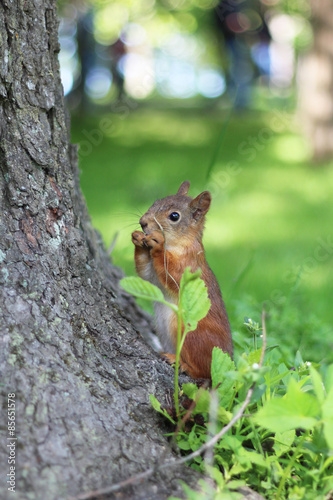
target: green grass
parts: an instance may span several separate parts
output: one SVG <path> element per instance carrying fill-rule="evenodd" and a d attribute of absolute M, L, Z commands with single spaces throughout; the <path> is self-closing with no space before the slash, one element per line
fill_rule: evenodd
<path fill-rule="evenodd" d="M 139 108 L 128 114 L 124 112 L 90 117 L 74 117 L 72 121 L 72 142 L 83 142 L 83 151 L 88 151 L 87 138 L 91 131 L 101 129 L 101 120 L 106 116 L 112 125 L 97 145 L 90 145 L 91 153 L 80 155 L 81 184 L 94 225 L 102 234 L 107 246 L 118 233 L 117 242 L 112 255 L 114 263 L 122 267 L 128 275 L 134 274 L 133 249 L 130 239 L 131 232 L 138 227 L 138 219 L 156 199 L 175 193 L 182 181 L 188 179 L 192 183 L 190 195 L 195 196 L 201 191 L 210 189 L 213 196 L 213 204 L 208 214 L 204 237 L 207 259 L 219 281 L 231 319 L 233 330 L 240 330 L 244 314 L 258 319 L 264 301 L 272 311 L 271 327 L 279 342 L 294 349 L 300 347 L 303 357 L 317 361 L 323 358 L 332 359 L 333 341 L 333 264 L 333 164 L 315 168 L 308 160 L 308 145 L 298 131 L 299 125 L 291 114 L 276 111 L 252 112 L 232 117 L 229 124 L 216 162 L 210 180 L 206 181 L 206 173 L 216 150 L 227 111 L 198 109 L 157 109 Z M 283 321 L 278 316 L 284 311 L 291 311 Z"/>

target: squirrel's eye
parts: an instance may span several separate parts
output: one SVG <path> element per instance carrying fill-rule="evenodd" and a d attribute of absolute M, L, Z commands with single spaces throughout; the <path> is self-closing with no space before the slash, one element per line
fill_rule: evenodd
<path fill-rule="evenodd" d="M 180 217 L 180 214 L 177 212 L 173 212 L 169 215 L 169 219 L 174 222 L 178 221 Z"/>

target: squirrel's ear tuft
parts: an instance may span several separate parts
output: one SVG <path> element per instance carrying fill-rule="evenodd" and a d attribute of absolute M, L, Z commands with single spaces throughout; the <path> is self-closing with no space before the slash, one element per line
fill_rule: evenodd
<path fill-rule="evenodd" d="M 190 182 L 188 181 L 184 181 L 181 185 L 179 189 L 178 190 L 177 195 L 181 195 L 186 196 L 189 190 L 190 186 Z"/>
<path fill-rule="evenodd" d="M 211 196 L 210 192 L 206 191 L 204 191 L 191 201 L 190 206 L 193 218 L 196 220 L 198 220 L 202 217 L 208 212 L 211 202 Z"/>

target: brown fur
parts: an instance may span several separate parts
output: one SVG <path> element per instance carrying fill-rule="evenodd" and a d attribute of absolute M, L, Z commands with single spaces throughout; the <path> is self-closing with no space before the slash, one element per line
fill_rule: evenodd
<path fill-rule="evenodd" d="M 202 193 L 193 200 L 187 194 L 189 187 L 189 182 L 185 181 L 180 187 L 176 195 L 157 200 L 140 220 L 141 225 L 144 232 L 136 231 L 132 234 L 132 240 L 135 246 L 135 263 L 137 272 L 139 276 L 158 285 L 163 292 L 166 299 L 178 304 L 178 293 L 181 277 L 186 267 L 190 267 L 192 272 L 201 267 L 202 273 L 202 278 L 206 284 L 211 302 L 211 307 L 206 317 L 198 323 L 197 329 L 187 334 L 181 353 L 181 368 L 194 378 L 210 378 L 210 369 L 213 347 L 218 346 L 232 356 L 233 348 L 229 322 L 221 294 L 219 286 L 213 273 L 206 262 L 202 240 L 205 218 L 211 202 L 210 193 L 206 191 Z M 177 341 L 177 319 L 175 313 L 168 313 L 163 310 L 161 314 L 166 315 L 167 331 L 159 331 L 160 336 L 173 348 L 173 353 L 162 353 L 163 358 L 172 364 L 175 360 L 175 353 Z M 180 213 L 180 221 L 170 221 L 170 214 L 174 212 Z M 162 328 L 164 324 L 161 320 Z"/>

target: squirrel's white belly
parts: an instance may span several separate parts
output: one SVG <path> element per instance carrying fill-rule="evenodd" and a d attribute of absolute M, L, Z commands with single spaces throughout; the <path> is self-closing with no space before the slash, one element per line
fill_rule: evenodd
<path fill-rule="evenodd" d="M 155 317 L 157 330 L 160 341 L 161 341 L 164 352 L 175 353 L 175 349 L 171 340 L 170 331 L 170 325 L 174 316 L 175 316 L 175 312 L 168 306 L 164 304 L 155 302 L 154 305 Z"/>
<path fill-rule="evenodd" d="M 171 340 L 170 329 L 170 325 L 175 313 L 170 307 L 164 304 L 155 302 L 154 305 L 155 317 L 156 325 L 158 336 L 162 345 L 164 352 L 175 353 L 175 349 Z M 152 260 L 146 267 L 142 277 L 153 284 L 157 286 L 162 291 L 164 295 L 166 300 L 171 301 L 169 296 L 165 296 L 165 289 L 161 285 L 157 277 L 153 265 Z"/>

